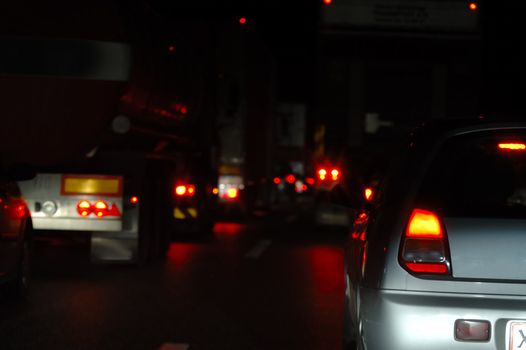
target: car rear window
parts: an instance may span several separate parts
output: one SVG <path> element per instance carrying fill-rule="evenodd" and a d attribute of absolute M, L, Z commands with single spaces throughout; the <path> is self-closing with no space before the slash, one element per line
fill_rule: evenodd
<path fill-rule="evenodd" d="M 440 212 L 445 216 L 465 217 L 526 218 L 526 131 L 478 132 L 454 137 L 444 143 L 438 152 L 427 172 L 417 197 L 418 205 Z"/>

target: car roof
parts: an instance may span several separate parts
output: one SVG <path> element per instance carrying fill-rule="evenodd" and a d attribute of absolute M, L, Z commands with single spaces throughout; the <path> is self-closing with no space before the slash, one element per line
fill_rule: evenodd
<path fill-rule="evenodd" d="M 465 132 L 487 130 L 515 128 L 526 128 L 526 118 L 513 117 L 501 118 L 493 118 L 479 117 L 477 118 L 440 119 L 425 121 L 415 128 L 414 128 L 411 134 L 411 142 L 416 141 L 433 142 L 444 137 L 457 135 Z"/>

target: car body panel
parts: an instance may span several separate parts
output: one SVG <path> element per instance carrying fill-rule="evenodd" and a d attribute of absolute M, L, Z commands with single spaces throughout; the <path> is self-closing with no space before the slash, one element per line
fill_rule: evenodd
<path fill-rule="evenodd" d="M 506 350 L 506 326 L 510 320 L 526 320 L 526 296 L 515 297 L 492 295 L 453 293 L 415 292 L 361 288 L 360 293 L 361 299 L 359 320 L 361 324 L 362 334 L 367 341 L 366 349 L 412 350 L 454 350 L 475 349 L 479 350 L 490 349 Z M 468 342 L 455 340 L 455 323 L 457 319 L 478 320 L 487 320 L 491 322 L 490 340 L 486 342 Z"/>
<path fill-rule="evenodd" d="M 456 136 L 471 137 L 503 130 L 509 135 L 516 131 L 526 138 L 526 123 L 486 123 L 482 121 L 457 123 L 448 121 L 415 133 L 404 158 L 379 186 L 378 195 L 366 212 L 367 218 L 364 235 L 356 233 L 364 229 L 364 224 L 355 222 L 346 245 L 346 280 L 350 284 L 346 290 L 347 308 L 351 322 L 347 327 L 351 327 L 359 337 L 358 343 L 368 350 L 424 349 L 506 349 L 506 328 L 511 320 L 526 320 L 526 274 L 523 267 L 526 259 L 521 248 L 526 246 L 526 220 L 514 218 L 449 216 L 438 213 L 446 234 L 452 269 L 452 275 L 441 276 L 410 273 L 401 264 L 400 251 L 406 226 L 412 211 L 418 204 L 416 200 L 427 173 L 444 144 Z M 456 319 L 486 320 L 491 323 L 491 339 L 487 342 L 455 341 L 455 324 Z"/>

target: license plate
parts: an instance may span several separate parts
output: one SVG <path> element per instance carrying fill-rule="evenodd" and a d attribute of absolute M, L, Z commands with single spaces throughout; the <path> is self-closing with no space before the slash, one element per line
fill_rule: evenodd
<path fill-rule="evenodd" d="M 526 321 L 514 321 L 509 323 L 509 343 L 508 350 L 526 350 Z"/>

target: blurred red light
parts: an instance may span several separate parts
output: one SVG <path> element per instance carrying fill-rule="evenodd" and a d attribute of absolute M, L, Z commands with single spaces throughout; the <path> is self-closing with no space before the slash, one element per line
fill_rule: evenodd
<path fill-rule="evenodd" d="M 176 186 L 175 190 L 175 194 L 179 196 L 181 196 L 185 195 L 187 190 L 186 187 L 187 186 L 182 185 L 178 185 L 180 186 Z"/>
<path fill-rule="evenodd" d="M 247 19 L 245 17 L 241 17 L 239 20 L 239 23 L 243 25 L 247 23 Z"/>
<path fill-rule="evenodd" d="M 227 197 L 231 199 L 234 199 L 238 197 L 238 190 L 235 188 L 229 188 L 227 191 Z"/>
<path fill-rule="evenodd" d="M 477 3 L 473 2 L 469 3 L 469 9 L 473 11 L 476 11 L 478 7 Z"/>
<path fill-rule="evenodd" d="M 295 176 L 292 174 L 290 174 L 286 176 L 285 181 L 290 184 L 294 183 L 295 181 Z"/>
<path fill-rule="evenodd" d="M 332 4 L 332 0 L 323 0 L 324 4 L 328 5 Z"/>
<path fill-rule="evenodd" d="M 173 46 L 169 46 L 168 49 L 170 52 L 174 52 L 176 48 L 174 47 L 176 46 L 171 45 Z"/>
<path fill-rule="evenodd" d="M 315 181 L 313 178 L 306 178 L 305 180 L 307 184 L 312 185 L 314 185 Z"/>
<path fill-rule="evenodd" d="M 279 177 L 275 177 L 273 180 L 273 182 L 277 185 L 279 185 L 281 183 L 281 179 Z"/>

